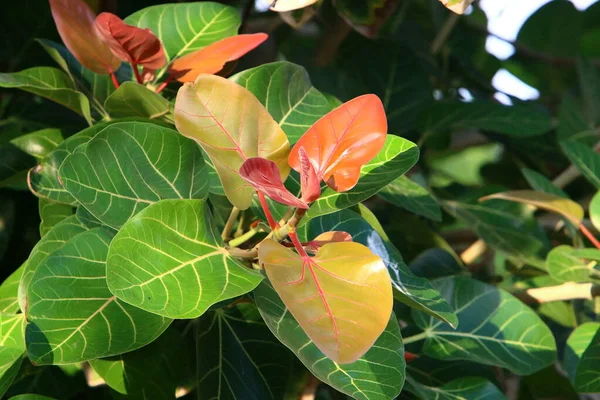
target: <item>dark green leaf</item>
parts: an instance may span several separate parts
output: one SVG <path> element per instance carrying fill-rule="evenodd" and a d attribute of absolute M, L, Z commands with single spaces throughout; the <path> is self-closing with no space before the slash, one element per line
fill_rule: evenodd
<path fill-rule="evenodd" d="M 579 326 L 571 335 L 568 339 L 565 350 L 564 365 L 568 373 L 570 380 L 577 391 L 587 393 L 596 392 L 600 392 L 600 369 L 598 363 L 600 356 L 600 323 L 589 322 Z"/>
<path fill-rule="evenodd" d="M 577 142 L 570 140 L 572 141 L 564 141 L 560 142 L 561 148 L 573 165 L 575 165 L 585 178 L 598 189 L 600 189 L 600 155 L 588 146 L 582 143 Z"/>
<path fill-rule="evenodd" d="M 136 82 L 129 81 L 119 85 L 121 86 L 108 96 L 104 104 L 105 110 L 114 118 L 135 117 L 139 117 L 152 119 L 162 117 L 169 113 L 171 106 L 168 100 L 155 92 Z"/>
<path fill-rule="evenodd" d="M 102 226 L 105 226 L 84 207 L 80 205 L 76 211 L 77 220 L 83 225 L 89 229 L 91 229 Z"/>
<path fill-rule="evenodd" d="M 378 192 L 378 196 L 397 206 L 415 214 L 426 217 L 435 221 L 442 221 L 441 210 L 435 198 L 424 188 L 407 177 L 401 176 L 383 188 Z"/>
<path fill-rule="evenodd" d="M 431 248 L 418 255 L 409 265 L 410 269 L 416 276 L 431 279 L 447 276 L 459 274 L 465 270 L 456 256 L 441 248 Z"/>
<path fill-rule="evenodd" d="M 18 373 L 23 359 L 23 349 L 2 346 L 0 349 L 0 396 L 4 396 Z"/>
<path fill-rule="evenodd" d="M 559 111 L 559 120 L 557 128 L 557 138 L 560 140 L 580 139 L 581 135 L 586 136 L 585 141 L 586 144 L 593 144 L 588 142 L 592 138 L 585 134 L 590 132 L 594 128 L 586 120 L 581 110 L 581 107 L 572 94 L 566 93 L 562 98 Z"/>
<path fill-rule="evenodd" d="M 448 400 L 470 400 L 479 399 L 502 400 L 506 399 L 502 392 L 492 383 L 482 378 L 472 377 L 456 379 L 439 387 L 432 387 L 424 385 L 420 383 L 408 376 L 406 380 L 406 390 L 423 399 Z"/>
<path fill-rule="evenodd" d="M 73 214 L 73 210 L 72 206 L 53 202 L 40 197 L 39 202 L 39 213 L 41 221 L 40 226 L 40 236 L 42 237 L 56 225 L 60 222 Z"/>
<path fill-rule="evenodd" d="M 552 183 L 548 178 L 541 174 L 533 170 L 524 167 L 521 171 L 523 175 L 529 184 L 534 190 L 543 192 L 549 194 L 566 198 L 569 198 L 567 194 L 561 189 Z"/>

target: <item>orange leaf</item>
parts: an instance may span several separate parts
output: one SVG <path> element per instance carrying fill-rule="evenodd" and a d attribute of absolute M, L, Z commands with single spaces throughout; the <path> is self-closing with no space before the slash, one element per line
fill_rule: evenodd
<path fill-rule="evenodd" d="M 176 79 L 181 82 L 193 82 L 201 73 L 211 74 L 215 74 L 221 70 L 227 62 L 236 60 L 255 48 L 267 39 L 268 35 L 264 33 L 258 33 L 254 34 L 246 34 L 234 36 L 222 39 L 203 48 L 188 54 L 182 57 L 175 59 L 169 68 L 171 73 L 176 76 Z"/>
<path fill-rule="evenodd" d="M 301 173 L 301 164 L 299 150 L 302 146 L 315 167 L 317 176 L 322 179 L 333 189 L 339 192 L 348 191 L 355 186 L 359 178 L 361 167 L 375 157 L 383 147 L 386 139 L 387 123 L 384 107 L 380 99 L 376 95 L 370 94 L 357 97 L 343 104 L 320 119 L 304 134 L 291 150 L 288 160 L 291 167 Z"/>
<path fill-rule="evenodd" d="M 302 198 L 306 203 L 311 203 L 318 199 L 321 193 L 320 182 L 320 178 L 318 177 L 314 167 L 311 162 L 306 151 L 303 147 L 300 147 L 299 151 L 300 169 L 300 175 Z"/>
<path fill-rule="evenodd" d="M 103 74 L 108 74 L 113 72 L 119 68 L 120 64 L 120 60 L 113 55 L 108 45 L 99 37 L 94 28 L 95 14 L 85 2 L 81 0 L 50 0 L 50 5 L 52 13 L 57 29 L 62 40 L 65 45 L 78 61 L 87 68 L 96 73 Z"/>
<path fill-rule="evenodd" d="M 294 317 L 313 342 L 327 357 L 341 364 L 354 362 L 369 350 L 385 328 L 391 315 L 393 302 L 390 276 L 382 260 L 362 244 L 351 242 L 329 243 L 322 246 L 314 257 L 302 256 L 268 238 L 259 246 L 259 260 L 273 286 Z"/>
<path fill-rule="evenodd" d="M 352 237 L 349 233 L 342 231 L 328 231 L 330 232 L 325 232 L 319 235 L 314 239 L 304 245 L 305 250 L 313 253 L 317 252 L 319 248 L 328 243 L 341 242 L 352 242 Z"/>
<path fill-rule="evenodd" d="M 294 207 L 305 209 L 309 208 L 305 202 L 299 199 L 286 189 L 281 179 L 279 169 L 276 163 L 261 157 L 253 157 L 245 160 L 239 171 L 242 178 L 248 182 L 252 187 L 268 196 L 275 201 Z"/>
<path fill-rule="evenodd" d="M 114 55 L 123 61 L 140 65 L 150 70 L 156 70 L 161 68 L 166 64 L 166 60 L 162 44 L 158 38 L 148 29 L 144 29 L 124 23 L 118 16 L 105 12 L 96 17 L 95 26 L 98 33 L 109 45 Z"/>

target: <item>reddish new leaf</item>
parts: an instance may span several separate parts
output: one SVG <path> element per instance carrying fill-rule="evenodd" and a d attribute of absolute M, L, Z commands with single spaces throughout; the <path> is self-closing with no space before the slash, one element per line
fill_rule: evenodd
<path fill-rule="evenodd" d="M 342 231 L 328 231 L 330 232 L 325 232 L 319 235 L 314 239 L 308 243 L 304 244 L 305 250 L 312 253 L 316 253 L 322 246 L 329 243 L 342 242 L 352 242 L 352 237 L 349 233 Z"/>
<path fill-rule="evenodd" d="M 300 174 L 302 200 L 309 204 L 318 199 L 321 193 L 320 182 L 320 178 L 318 177 L 314 167 L 312 164 L 304 147 L 300 147 L 298 154 L 299 154 L 300 166 L 301 167 Z"/>
<path fill-rule="evenodd" d="M 108 44 L 101 39 L 94 28 L 94 23 L 96 16 L 87 4 L 81 0 L 50 0 L 50 5 L 53 18 L 60 36 L 64 44 L 79 62 L 87 68 L 96 73 L 103 74 L 108 74 L 114 72 L 120 66 L 120 60 L 113 55 Z"/>
<path fill-rule="evenodd" d="M 162 44 L 158 38 L 148 29 L 144 29 L 129 25 L 123 22 L 120 18 L 113 14 L 105 12 L 99 15 L 95 22 L 95 27 L 98 33 L 109 45 L 114 55 L 123 61 L 139 65 L 150 70 L 156 70 L 163 67 L 167 62 Z"/>
<path fill-rule="evenodd" d="M 255 34 L 247 34 L 234 36 L 222 39 L 203 48 L 179 58 L 175 59 L 169 68 L 171 73 L 181 82 L 193 82 L 201 73 L 211 74 L 215 74 L 221 70 L 227 62 L 236 60 L 255 48 L 267 39 L 268 35 L 264 33 L 257 33 Z"/>
<path fill-rule="evenodd" d="M 286 189 L 281 180 L 279 168 L 275 162 L 259 157 L 247 158 L 240 168 L 239 172 L 241 177 L 245 180 L 258 191 L 268 196 L 272 199 L 276 201 L 290 206 L 304 209 L 308 209 L 308 205 L 303 201 L 299 199 Z"/>
<path fill-rule="evenodd" d="M 320 119 L 304 134 L 291 150 L 288 160 L 291 167 L 301 173 L 300 148 L 303 147 L 316 170 L 317 177 L 324 180 L 331 188 L 339 192 L 344 192 L 353 188 L 357 184 L 362 166 L 374 158 L 384 146 L 387 132 L 387 122 L 384 108 L 380 99 L 375 95 L 370 94 L 357 97 L 343 104 Z"/>

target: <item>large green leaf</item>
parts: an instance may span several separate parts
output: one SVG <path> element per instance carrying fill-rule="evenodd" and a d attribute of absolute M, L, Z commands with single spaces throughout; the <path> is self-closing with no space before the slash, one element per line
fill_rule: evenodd
<path fill-rule="evenodd" d="M 12 140 L 11 143 L 26 153 L 38 159 L 42 158 L 59 145 L 63 140 L 62 133 L 57 129 L 49 128 L 40 130 L 24 135 L 18 137 Z"/>
<path fill-rule="evenodd" d="M 573 165 L 577 167 L 577 168 L 588 181 L 598 189 L 600 189 L 600 155 L 598 154 L 591 148 L 584 144 L 570 140 L 560 142 L 561 148 Z"/>
<path fill-rule="evenodd" d="M 26 262 L 22 265 L 7 278 L 2 283 L 0 286 L 0 312 L 3 313 L 12 314 L 17 313 L 20 309 L 18 301 L 18 288 L 25 266 Z"/>
<path fill-rule="evenodd" d="M 59 174 L 65 188 L 74 197 L 97 218 L 105 224 L 117 229 L 138 212 L 156 201 L 169 198 L 204 198 L 208 195 L 207 173 L 200 150 L 194 142 L 183 137 L 173 130 L 149 123 L 135 122 L 123 122 L 110 125 L 85 144 L 80 146 L 65 159 L 59 170 Z"/>
<path fill-rule="evenodd" d="M 297 230 L 301 240 L 306 241 L 312 240 L 320 234 L 329 231 L 344 231 L 351 234 L 354 242 L 360 243 L 368 247 L 371 251 L 382 259 L 389 271 L 394 289 L 394 298 L 410 306 L 428 313 L 454 326 L 458 323 L 457 318 L 450 306 L 432 286 L 427 279 L 415 276 L 406 265 L 397 249 L 390 243 L 382 238 L 369 223 L 356 213 L 350 210 L 343 210 L 335 213 L 310 219 Z"/>
<path fill-rule="evenodd" d="M 112 233 L 104 228 L 96 228 L 77 235 L 65 243 L 60 249 L 56 250 L 36 269 L 27 293 L 28 306 L 27 313 L 28 324 L 26 328 L 27 350 L 29 358 L 37 364 L 67 364 L 120 354 L 139 348 L 153 341 L 167 328 L 171 320 L 157 315 L 151 314 L 122 302 L 109 292 L 106 280 L 106 260 Z"/>
<path fill-rule="evenodd" d="M 474 377 L 460 378 L 447 383 L 439 387 L 431 387 L 420 383 L 409 376 L 406 377 L 406 390 L 423 399 L 440 400 L 473 400 L 477 399 L 502 400 L 506 399 L 503 393 L 492 383 L 482 378 Z"/>
<path fill-rule="evenodd" d="M 567 245 L 561 245 L 551 250 L 547 257 L 547 269 L 551 277 L 560 282 L 590 282 L 593 278 L 600 279 L 600 266 L 597 265 L 600 260 L 600 250 L 596 249 L 577 249 Z"/>
<path fill-rule="evenodd" d="M 69 240 L 88 229 L 78 221 L 75 215 L 65 219 L 53 227 L 36 245 L 31 252 L 28 260 L 24 267 L 18 290 L 18 297 L 19 305 L 21 310 L 27 310 L 27 306 L 26 295 L 34 274 L 38 268 L 50 254 L 59 249 Z"/>
<path fill-rule="evenodd" d="M 126 23 L 143 28 L 149 28 L 161 41 L 164 47 L 166 57 L 168 62 L 174 59 L 204 47 L 220 39 L 231 36 L 236 35 L 241 22 L 239 14 L 235 8 L 212 2 L 195 2 L 183 4 L 166 4 L 151 6 L 136 12 L 125 19 Z"/>
<path fill-rule="evenodd" d="M 457 102 L 438 102 L 425 109 L 419 116 L 417 126 L 421 131 L 433 134 L 440 133 L 450 133 L 455 131 L 475 128 L 521 138 L 537 136 L 544 134 L 552 129 L 552 124 L 549 114 L 544 110 L 532 105 L 524 104 L 518 104 L 511 106 L 506 106 L 496 103 L 478 101 L 469 103 Z"/>
<path fill-rule="evenodd" d="M 167 99 L 137 82 L 129 81 L 119 85 L 121 86 L 108 96 L 104 104 L 104 108 L 113 118 L 136 117 L 140 117 L 152 119 L 162 117 L 169 113 L 171 105 Z"/>
<path fill-rule="evenodd" d="M 0 87 L 9 88 L 18 88 L 49 99 L 63 105 L 84 117 L 91 126 L 92 122 L 89 100 L 85 95 L 77 90 L 74 84 L 65 73 L 55 68 L 47 67 L 37 67 L 14 73 L 0 73 Z"/>
<path fill-rule="evenodd" d="M 173 318 L 194 318 L 203 314 L 212 304 L 247 293 L 255 288 L 262 279 L 261 275 L 232 258 L 222 244 L 207 204 L 199 200 L 163 200 L 142 211 L 121 228 L 111 244 L 107 265 L 108 283 L 111 291 L 120 299 L 148 311 Z"/>
<path fill-rule="evenodd" d="M 8 314 L 0 313 L 0 397 L 4 395 L 16 377 L 20 367 L 25 349 L 25 342 L 23 333 L 25 318 L 24 314 Z"/>
<path fill-rule="evenodd" d="M 407 177 L 401 176 L 383 188 L 378 192 L 378 196 L 399 207 L 418 215 L 426 217 L 435 221 L 441 221 L 441 209 L 434 197 L 422 186 L 414 182 Z"/>
<path fill-rule="evenodd" d="M 293 354 L 274 337 L 263 321 L 255 305 L 244 303 L 228 309 L 220 309 L 204 314 L 199 321 L 197 344 L 198 391 L 206 398 L 222 399 L 275 400 L 283 399 L 295 381 L 301 379 L 300 370 Z"/>
<path fill-rule="evenodd" d="M 565 350 L 564 365 L 571 381 L 577 391 L 584 392 L 600 392 L 600 370 L 598 360 L 600 357 L 600 323 L 590 322 L 579 326 L 568 338 Z"/>
<path fill-rule="evenodd" d="M 23 358 L 23 349 L 10 347 L 0 346 L 0 396 L 4 396 L 4 395 L 10 387 L 13 381 L 17 377 Z"/>
<path fill-rule="evenodd" d="M 434 284 L 450 304 L 452 304 L 458 316 L 459 324 L 456 330 L 419 311 L 413 310 L 412 315 L 417 325 L 424 330 L 425 343 L 423 349 L 425 354 L 441 360 L 467 360 L 506 368 L 518 374 L 528 375 L 549 365 L 556 361 L 556 344 L 551 331 L 535 312 L 507 292 L 466 277 L 450 277 L 436 280 Z"/>
<path fill-rule="evenodd" d="M 386 329 L 377 340 L 371 349 L 360 359 L 350 364 L 337 364 L 326 357 L 313 343 L 287 309 L 273 288 L 268 282 L 264 281 L 254 292 L 259 311 L 270 330 L 279 340 L 289 348 L 316 377 L 336 389 L 356 399 L 365 400 L 385 400 L 395 398 L 399 393 L 404 383 L 405 371 L 404 350 L 400 331 L 396 318 L 393 314 Z"/>
<path fill-rule="evenodd" d="M 283 129 L 292 145 L 319 119 L 333 109 L 326 97 L 313 86 L 305 69 L 298 65 L 287 62 L 276 62 L 243 71 L 229 78 L 252 92 L 266 108 L 274 119 Z"/>
<path fill-rule="evenodd" d="M 566 93 L 562 98 L 559 111 L 559 119 L 557 129 L 557 138 L 560 140 L 574 139 L 572 140 L 582 140 L 586 143 L 591 145 L 593 143 L 587 143 L 594 140 L 593 135 L 589 135 L 588 133 L 593 133 L 593 127 L 586 119 L 577 100 L 573 96 L 571 93 Z"/>
<path fill-rule="evenodd" d="M 40 236 L 42 237 L 57 224 L 73 214 L 73 208 L 69 205 L 67 205 L 50 201 L 40 197 L 39 202 L 39 213 L 41 221 L 40 224 Z"/>
<path fill-rule="evenodd" d="M 569 196 L 562 190 L 555 185 L 549 179 L 543 175 L 533 170 L 524 167 L 521 171 L 524 177 L 532 188 L 537 191 L 540 191 L 549 194 L 566 198 Z"/>

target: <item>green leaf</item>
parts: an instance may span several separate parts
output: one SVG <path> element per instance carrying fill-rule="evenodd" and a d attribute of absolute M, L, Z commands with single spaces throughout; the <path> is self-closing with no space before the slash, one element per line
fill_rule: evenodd
<path fill-rule="evenodd" d="M 300 379 L 298 364 L 294 355 L 273 336 L 262 319 L 255 305 L 247 303 L 241 303 L 232 308 L 215 310 L 205 314 L 200 318 L 196 345 L 197 353 L 199 382 L 197 390 L 206 398 L 223 399 L 238 399 L 275 400 L 284 399 L 295 381 Z"/>
<path fill-rule="evenodd" d="M 53 398 L 41 395 L 33 394 L 23 394 L 21 395 L 14 396 L 9 399 L 10 400 L 56 400 Z"/>
<path fill-rule="evenodd" d="M 265 280 L 254 292 L 257 306 L 264 320 L 271 331 L 280 341 L 290 349 L 315 376 L 335 389 L 356 399 L 365 400 L 385 400 L 395 398 L 399 393 L 404 383 L 405 371 L 404 350 L 400 331 L 396 318 L 393 314 L 386 329 L 377 340 L 371 349 L 360 359 L 350 364 L 338 364 L 330 360 L 314 345 L 288 310 L 270 284 Z"/>
<path fill-rule="evenodd" d="M 8 314 L 0 313 L 0 347 L 7 347 L 19 349 L 23 353 L 25 349 L 25 339 L 23 334 L 25 323 L 25 317 L 23 313 L 15 314 Z"/>
<path fill-rule="evenodd" d="M 502 392 L 492 383 L 482 378 L 474 377 L 460 378 L 447 383 L 439 387 L 435 387 L 427 386 L 418 382 L 409 376 L 406 377 L 406 390 L 423 399 L 448 400 L 467 400 L 478 399 L 505 400 L 506 398 Z"/>
<path fill-rule="evenodd" d="M 600 371 L 597 360 L 600 358 L 600 323 L 590 322 L 581 325 L 570 335 L 567 341 L 565 350 L 564 365 L 570 380 L 577 391 L 587 393 L 600 392 Z"/>
<path fill-rule="evenodd" d="M 185 380 L 192 361 L 190 351 L 185 340 L 181 338 L 181 333 L 174 329 L 168 329 L 156 340 L 150 344 L 140 349 L 128 353 L 113 357 L 96 359 L 89 362 L 94 371 L 103 379 L 110 388 L 126 396 L 127 399 L 165 399 L 174 398 L 176 390 L 178 384 L 186 384 Z"/>
<path fill-rule="evenodd" d="M 84 117 L 88 124 L 92 126 L 92 121 L 89 101 L 85 95 L 77 90 L 74 84 L 65 73 L 55 68 L 47 67 L 36 67 L 14 73 L 0 73 L 0 87 L 9 88 L 18 88 L 51 100 L 63 105 Z"/>
<path fill-rule="evenodd" d="M 129 81 L 119 85 L 121 86 L 108 96 L 104 104 L 104 108 L 113 118 L 136 117 L 140 117 L 152 119 L 162 117 L 169 113 L 171 106 L 168 100 L 163 97 L 159 94 L 136 82 Z"/>
<path fill-rule="evenodd" d="M 266 108 L 274 119 L 283 129 L 292 145 L 318 120 L 334 108 L 328 101 L 326 97 L 313 86 L 305 69 L 298 65 L 287 62 L 274 62 L 243 71 L 231 77 L 230 79 L 252 92 Z"/>
<path fill-rule="evenodd" d="M 194 142 L 183 137 L 174 130 L 149 123 L 135 122 L 123 122 L 111 125 L 103 130 L 87 143 L 80 146 L 65 159 L 59 170 L 59 174 L 65 188 L 91 213 L 106 225 L 118 228 L 139 211 L 161 199 L 174 198 L 204 198 L 208 195 L 207 173 L 200 150 Z"/>
<path fill-rule="evenodd" d="M 72 206 L 54 202 L 41 198 L 39 200 L 39 213 L 41 221 L 39 230 L 41 238 L 57 224 L 73 214 L 73 210 Z"/>
<path fill-rule="evenodd" d="M 600 230 L 600 192 L 597 192 L 593 197 L 589 205 L 589 213 L 592 224 L 596 230 Z"/>
<path fill-rule="evenodd" d="M 526 104 L 516 104 L 512 106 L 506 106 L 496 103 L 478 101 L 469 103 L 457 102 L 437 102 L 420 113 L 417 126 L 420 130 L 433 134 L 450 133 L 454 131 L 470 129 L 480 129 L 521 138 L 539 136 L 551 130 L 552 124 L 549 114 L 538 106 Z"/>
<path fill-rule="evenodd" d="M 412 314 L 416 324 L 424 330 L 425 342 L 423 350 L 426 355 L 442 360 L 469 360 L 488 365 L 503 367 L 521 375 L 528 375 L 549 365 L 556 361 L 556 344 L 550 330 L 535 312 L 507 292 L 466 277 L 450 277 L 437 280 L 433 283 L 448 302 L 454 306 L 458 316 L 459 324 L 456 330 L 419 311 L 413 310 Z"/>
<path fill-rule="evenodd" d="M 365 25 L 374 23 L 377 10 L 381 8 L 385 5 L 385 0 L 362 0 L 358 1 L 354 0 L 336 0 L 335 5 L 339 13 L 346 18 L 356 24 Z"/>
<path fill-rule="evenodd" d="M 37 364 L 67 364 L 120 354 L 139 348 L 153 341 L 169 326 L 172 320 L 149 313 L 124 303 L 109 292 L 106 280 L 106 260 L 112 233 L 104 228 L 96 228 L 77 235 L 64 244 L 60 249 L 54 251 L 36 270 L 27 293 L 28 306 L 27 311 L 28 323 L 26 329 L 27 352 L 30 359 Z"/>
<path fill-rule="evenodd" d="M 347 210 L 310 219 L 297 230 L 302 241 L 310 241 L 320 234 L 329 231 L 344 231 L 350 233 L 353 237 L 353 241 L 367 246 L 372 252 L 383 260 L 391 276 L 394 289 L 394 298 L 412 307 L 419 309 L 444 321 L 453 326 L 457 325 L 457 318 L 450 306 L 432 286 L 428 280 L 414 275 L 406 265 L 397 249 L 390 243 L 382 238 L 369 223 L 353 211 Z"/>
<path fill-rule="evenodd" d="M 596 153 L 593 149 L 584 144 L 570 140 L 571 141 L 564 141 L 560 142 L 560 146 L 567 157 L 571 162 L 582 174 L 588 181 L 598 189 L 600 189 L 600 155 Z"/>
<path fill-rule="evenodd" d="M 21 310 L 27 310 L 27 305 L 26 296 L 30 284 L 37 269 L 46 259 L 50 254 L 59 249 L 69 240 L 88 229 L 78 221 L 75 215 L 65 219 L 53 227 L 36 245 L 31 252 L 28 260 L 24 267 L 18 290 L 18 296 L 19 306 Z"/>
<path fill-rule="evenodd" d="M 594 126 L 600 122 L 600 76 L 594 63 L 590 60 L 581 57 L 577 59 L 577 68 L 580 85 L 580 90 L 583 106 L 583 112 L 590 125 Z"/>
<path fill-rule="evenodd" d="M 537 191 L 540 191 L 549 194 L 561 197 L 568 198 L 568 195 L 561 189 L 552 183 L 548 178 L 541 174 L 533 170 L 524 167 L 521 171 L 524 177 L 532 188 Z"/>
<path fill-rule="evenodd" d="M 8 314 L 16 314 L 20 309 L 18 301 L 18 289 L 21 278 L 25 268 L 25 263 L 22 265 L 7 278 L 2 283 L 0 286 L 0 312 Z"/>
<path fill-rule="evenodd" d="M 77 220 L 83 225 L 89 229 L 92 229 L 97 227 L 106 226 L 89 212 L 84 206 L 78 206 L 76 212 Z"/>
<path fill-rule="evenodd" d="M 415 214 L 437 221 L 441 221 L 442 217 L 440 208 L 434 197 L 424 188 L 407 177 L 401 176 L 383 188 L 377 194 L 388 202 Z"/>
<path fill-rule="evenodd" d="M 20 369 L 23 358 L 23 349 L 0 346 L 0 396 L 4 396 L 4 395 L 10 387 L 13 381 L 16 377 Z"/>
<path fill-rule="evenodd" d="M 417 276 L 425 278 L 431 279 L 460 274 L 465 271 L 464 267 L 460 264 L 460 260 L 457 256 L 452 254 L 445 249 L 439 248 L 431 248 L 418 255 L 417 257 L 410 262 L 409 267 L 412 272 Z"/>
<path fill-rule="evenodd" d="M 49 128 L 50 129 L 44 129 L 20 136 L 12 140 L 11 143 L 27 154 L 36 158 L 37 159 L 41 159 L 60 144 L 64 140 L 60 131 L 61 130 Z"/>
<path fill-rule="evenodd" d="M 230 256 L 223 246 L 206 203 L 199 200 L 163 200 L 140 212 L 121 228 L 111 244 L 107 265 L 108 283 L 111 291 L 122 300 L 148 311 L 173 318 L 197 318 L 215 303 L 244 294 L 255 288 L 262 279 L 260 275 Z"/>
<path fill-rule="evenodd" d="M 593 278 L 600 279 L 600 266 L 597 265 L 600 260 L 600 250 L 596 249 L 578 249 L 565 245 L 561 245 L 551 250 L 547 257 L 547 269 L 551 277 L 560 282 L 568 282 L 572 281 L 581 283 L 590 282 Z"/>
<path fill-rule="evenodd" d="M 197 50 L 226 37 L 236 35 L 241 22 L 239 14 L 235 8 L 212 2 L 196 2 L 183 4 L 166 4 L 147 7 L 125 18 L 125 23 L 144 28 L 149 28 L 161 41 L 164 47 L 166 57 L 168 62 L 176 58 Z"/>
<path fill-rule="evenodd" d="M 559 111 L 559 120 L 557 128 L 557 137 L 559 140 L 576 139 L 580 137 L 580 135 L 593 130 L 593 126 L 587 122 L 581 110 L 581 107 L 572 94 L 566 93 L 562 98 Z M 592 144 L 587 142 L 589 139 L 586 140 L 586 144 Z"/>

